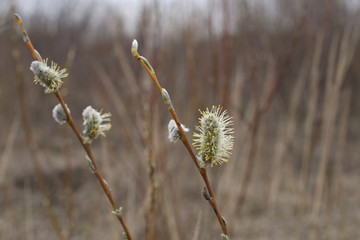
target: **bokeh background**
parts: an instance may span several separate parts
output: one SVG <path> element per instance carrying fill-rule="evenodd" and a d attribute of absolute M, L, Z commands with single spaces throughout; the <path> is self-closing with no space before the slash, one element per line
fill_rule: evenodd
<path fill-rule="evenodd" d="M 202 109 L 216 105 L 222 105 L 234 118 L 235 142 L 233 153 L 228 163 L 208 169 L 219 206 L 228 224 L 232 239 L 308 239 L 321 240 L 358 239 L 360 222 L 360 158 L 360 98 L 359 1 L 325 0 L 226 0 L 178 1 L 172 0 L 104 1 L 96 0 L 86 1 L 2 0 L 0 4 L 0 134 L 0 239 L 121 239 L 122 231 L 97 181 L 88 168 L 84 152 L 69 128 L 54 123 L 51 111 L 57 103 L 55 96 L 44 94 L 42 87 L 33 85 L 33 75 L 29 68 L 32 56 L 24 44 L 14 17 L 15 11 L 21 15 L 33 44 L 42 56 L 68 68 L 69 74 L 61 91 L 79 128 L 82 124 L 81 111 L 88 105 L 112 114 L 112 129 L 105 138 L 99 138 L 92 145 L 102 171 L 114 194 L 118 204 L 124 207 L 124 217 L 135 239 L 205 239 L 220 239 L 220 228 L 210 207 L 201 195 L 203 184 L 189 156 L 181 143 L 171 144 L 167 138 L 167 126 L 170 116 L 151 80 L 130 52 L 132 39 L 139 41 L 139 52 L 151 62 L 161 83 L 168 91 L 182 123 L 190 128 L 189 139 Z"/>

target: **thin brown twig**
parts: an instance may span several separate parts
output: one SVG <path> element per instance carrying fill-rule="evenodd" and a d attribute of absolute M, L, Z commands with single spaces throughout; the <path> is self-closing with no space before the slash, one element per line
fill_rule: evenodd
<path fill-rule="evenodd" d="M 194 163 L 204 182 L 209 196 L 208 201 L 210 205 L 213 209 L 220 225 L 223 233 L 228 236 L 227 224 L 225 220 L 221 214 L 218 207 L 212 187 L 208 178 L 206 169 L 199 166 L 197 159 L 193 151 L 191 146 L 178 117 L 175 110 L 170 101 L 170 99 L 164 101 L 165 102 L 171 115 L 175 121 L 179 130 L 180 134 L 180 138 L 185 147 L 189 153 L 193 162 Z M 141 64 L 145 69 L 153 81 L 155 85 L 161 94 L 163 94 L 163 89 L 160 84 L 155 73 L 155 72 L 147 60 L 143 57 L 136 53 L 134 56 Z"/>
<path fill-rule="evenodd" d="M 58 100 L 65 112 L 67 117 L 67 122 L 71 128 L 84 149 L 88 156 L 91 161 L 92 167 L 92 172 L 96 177 L 99 182 L 109 201 L 112 207 L 115 212 L 119 209 L 115 201 L 110 188 L 105 180 L 101 174 L 99 170 L 98 164 L 93 155 L 90 145 L 84 143 L 79 131 L 74 123 L 71 115 L 66 106 L 61 94 L 59 90 L 53 93 Z M 16 20 L 22 31 L 25 43 L 31 52 L 34 58 L 38 61 L 42 61 L 40 56 L 33 46 L 27 33 L 23 25 L 21 17 L 17 14 L 15 14 Z M 115 214 L 117 218 L 121 224 L 129 240 L 133 240 L 128 228 L 122 215 L 120 214 Z"/>

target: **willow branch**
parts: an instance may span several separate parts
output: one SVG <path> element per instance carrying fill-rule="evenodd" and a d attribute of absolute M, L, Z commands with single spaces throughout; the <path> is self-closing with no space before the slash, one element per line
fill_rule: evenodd
<path fill-rule="evenodd" d="M 128 228 L 123 217 L 119 211 L 118 212 L 119 208 L 115 202 L 112 192 L 110 188 L 105 180 L 99 170 L 98 164 L 92 152 L 90 145 L 84 143 L 79 131 L 74 123 L 73 119 L 67 107 L 66 106 L 61 94 L 59 90 L 53 93 L 58 100 L 66 114 L 67 118 L 67 122 L 73 131 L 86 153 L 88 157 L 91 161 L 91 168 L 92 172 L 96 177 L 99 182 L 111 205 L 116 216 L 123 228 L 129 240 L 133 240 Z M 35 50 L 29 37 L 23 25 L 21 17 L 17 14 L 15 14 L 16 20 L 23 34 L 23 39 L 33 56 L 36 61 L 42 61 L 40 54 Z"/>
<path fill-rule="evenodd" d="M 183 128 L 181 124 L 178 116 L 165 89 L 164 90 L 158 80 L 154 70 L 150 64 L 147 59 L 139 55 L 137 51 L 137 45 L 135 50 L 133 46 L 132 51 L 133 56 L 139 61 L 142 66 L 147 72 L 153 81 L 156 87 L 159 91 L 163 98 L 168 108 L 169 112 L 175 121 L 180 133 L 180 138 L 182 142 L 187 150 L 191 158 L 202 178 L 204 182 L 206 187 L 205 191 L 203 195 L 213 209 L 223 233 L 223 234 L 228 235 L 228 231 L 226 222 L 220 212 L 218 207 L 212 187 L 208 178 L 206 169 L 199 166 L 196 156 L 191 146 Z"/>

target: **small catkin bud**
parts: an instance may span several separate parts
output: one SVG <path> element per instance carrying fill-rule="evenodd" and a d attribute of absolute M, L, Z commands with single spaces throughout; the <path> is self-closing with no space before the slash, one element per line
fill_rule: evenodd
<path fill-rule="evenodd" d="M 84 156 L 86 157 L 89 167 L 92 172 L 95 172 L 96 170 L 95 166 L 94 166 L 93 162 L 88 155 Z"/>
<path fill-rule="evenodd" d="M 140 57 L 140 58 L 144 63 L 150 72 L 154 73 L 155 72 L 153 68 L 149 62 L 145 57 L 141 56 Z"/>
<path fill-rule="evenodd" d="M 202 156 L 197 156 L 196 159 L 197 157 L 197 161 L 198 163 L 200 168 L 206 168 L 207 165 L 205 161 L 204 161 Z"/>
<path fill-rule="evenodd" d="M 124 232 L 121 234 L 123 235 L 123 239 L 125 240 L 129 240 L 129 239 L 128 235 Z"/>
<path fill-rule="evenodd" d="M 136 39 L 134 39 L 132 43 L 131 52 L 134 57 L 138 56 L 139 55 L 138 52 L 138 43 Z"/>
<path fill-rule="evenodd" d="M 222 217 L 222 223 L 223 221 L 224 225 L 227 225 L 227 221 L 226 221 L 225 217 L 222 216 L 221 219 Z"/>
<path fill-rule="evenodd" d="M 35 56 L 33 56 L 37 58 L 35 59 L 40 59 L 42 62 L 43 60 L 39 52 L 35 49 L 34 48 L 34 52 Z"/>
<path fill-rule="evenodd" d="M 222 233 L 221 236 L 221 240 L 230 240 L 228 236 Z"/>
<path fill-rule="evenodd" d="M 181 136 L 180 132 L 176 123 L 173 119 L 171 119 L 168 124 L 168 138 L 170 141 L 171 142 L 177 142 L 177 140 L 181 138 Z M 182 124 L 181 125 L 182 129 L 183 127 L 184 132 L 188 132 L 190 130 L 187 128 Z"/>
<path fill-rule="evenodd" d="M 113 214 L 117 216 L 122 216 L 123 207 L 120 207 L 112 211 L 112 215 Z"/>
<path fill-rule="evenodd" d="M 222 111 L 222 108 L 218 106 L 213 106 L 211 110 L 200 111 L 202 116 L 199 118 L 200 126 L 196 126 L 196 130 L 199 132 L 193 134 L 193 144 L 198 151 L 198 155 L 201 159 L 201 161 L 198 160 L 200 167 L 203 161 L 206 165 L 221 164 L 228 161 L 228 159 L 230 152 L 233 147 L 233 137 L 232 118 L 228 116 L 226 111 Z"/>
<path fill-rule="evenodd" d="M 103 113 L 96 110 L 90 106 L 89 106 L 84 109 L 82 114 L 84 122 L 83 123 L 84 127 L 83 134 L 83 140 L 85 144 L 90 144 L 97 136 L 101 135 L 105 136 L 105 131 L 109 131 L 111 129 L 111 125 L 110 121 L 111 113 Z"/>
<path fill-rule="evenodd" d="M 204 186 L 202 192 L 202 196 L 203 194 L 204 199 L 208 201 L 212 199 L 211 198 L 207 189 L 208 188 Z"/>
<path fill-rule="evenodd" d="M 14 15 L 17 21 L 22 22 L 22 20 L 19 14 L 15 13 Z"/>
<path fill-rule="evenodd" d="M 53 108 L 52 113 L 53 117 L 57 123 L 59 123 L 61 125 L 67 122 L 68 119 L 66 114 L 61 104 L 59 103 Z M 70 113 L 70 111 L 66 104 L 67 111 Z"/>
<path fill-rule="evenodd" d="M 166 89 L 164 88 L 162 88 L 161 95 L 162 93 L 162 97 L 164 101 L 167 106 L 168 110 L 174 109 L 173 108 L 173 106 L 171 101 L 170 96 Z"/>

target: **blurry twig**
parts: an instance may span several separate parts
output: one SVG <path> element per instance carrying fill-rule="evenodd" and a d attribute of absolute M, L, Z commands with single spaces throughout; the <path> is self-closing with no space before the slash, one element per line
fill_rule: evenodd
<path fill-rule="evenodd" d="M 321 58 L 323 47 L 324 36 L 325 36 L 324 32 L 320 32 L 316 38 L 316 41 L 313 59 L 310 72 L 310 76 L 309 80 L 310 86 L 310 94 L 307 105 L 307 112 L 305 120 L 305 125 L 304 142 L 302 152 L 301 171 L 300 175 L 299 188 L 299 193 L 297 206 L 298 210 L 302 211 L 306 205 L 306 191 L 308 186 L 310 166 L 310 162 L 312 155 L 314 147 L 314 134 L 313 136 L 314 128 L 314 121 L 316 116 L 319 91 L 319 66 Z"/>
<path fill-rule="evenodd" d="M 338 113 L 339 101 L 341 91 L 341 87 L 345 79 L 346 74 L 353 58 L 358 41 L 360 32 L 355 26 L 348 25 L 344 30 L 341 39 L 339 47 L 335 38 L 332 46 L 336 55 L 337 52 L 337 58 L 334 58 L 334 63 L 329 63 L 327 77 L 322 117 L 323 123 L 321 127 L 321 131 L 322 137 L 320 145 L 321 150 L 319 167 L 316 180 L 315 193 L 312 209 L 312 220 L 316 222 L 320 213 L 323 194 L 326 181 L 326 174 L 330 157 L 334 134 L 336 117 Z M 335 60 L 337 60 L 335 65 Z"/>
<path fill-rule="evenodd" d="M 68 218 L 67 225 L 68 228 L 67 235 L 68 240 L 73 234 L 76 226 L 75 221 L 75 211 L 74 202 L 73 189 L 72 162 L 70 156 L 70 142 L 68 129 L 64 127 L 61 127 L 63 139 L 64 139 L 63 143 L 64 143 L 63 147 L 65 167 L 66 173 L 65 192 L 67 203 L 67 214 Z M 76 54 L 77 49 L 76 45 L 72 45 L 69 49 L 67 53 L 66 58 L 65 65 L 69 72 L 70 72 L 73 65 Z M 63 90 L 64 88 L 68 94 L 67 81 L 63 85 Z"/>
<path fill-rule="evenodd" d="M 31 185 L 31 183 L 25 181 L 24 184 L 23 192 L 24 192 L 24 205 L 25 224 L 26 238 L 29 240 L 33 240 L 35 239 L 34 235 L 34 216 L 33 211 L 34 213 L 33 204 L 33 195 Z"/>
<path fill-rule="evenodd" d="M 237 204 L 234 212 L 239 212 L 242 208 L 246 200 L 248 188 L 252 175 L 255 164 L 256 154 L 257 150 L 258 134 L 262 118 L 269 109 L 275 97 L 278 90 L 279 83 L 279 79 L 276 73 L 275 68 L 275 64 L 271 64 L 270 70 L 269 70 L 267 78 L 268 78 L 267 83 L 269 85 L 264 87 L 265 91 L 263 100 L 261 106 L 256 105 L 255 110 L 253 115 L 249 131 L 250 131 L 250 148 L 248 156 L 245 164 L 244 173 L 243 177 L 239 185 L 240 187 L 240 192 L 236 200 Z"/>
<path fill-rule="evenodd" d="M 268 204 L 272 210 L 274 209 L 276 202 L 281 182 L 283 177 L 285 166 L 285 159 L 288 152 L 289 146 L 296 135 L 296 116 L 299 106 L 301 98 L 304 88 L 306 80 L 307 72 L 307 58 L 300 71 L 294 87 L 292 91 L 288 114 L 285 120 L 284 125 L 279 131 L 280 131 L 278 139 L 276 142 L 275 153 L 274 160 L 272 168 L 272 174 L 270 182 L 270 189 L 269 193 Z"/>
<path fill-rule="evenodd" d="M 145 215 L 146 221 L 146 227 L 145 231 L 146 236 L 146 240 L 152 240 L 156 239 L 155 236 L 155 211 L 157 199 L 156 197 L 157 193 L 155 168 L 156 169 L 153 151 L 153 145 L 152 147 L 153 139 L 153 133 L 150 104 L 146 102 L 144 105 L 144 122 L 145 126 L 144 141 L 146 157 L 147 168 L 148 174 L 148 181 L 149 181 L 147 190 Z"/>
<path fill-rule="evenodd" d="M 163 207 L 166 221 L 166 225 L 168 229 L 170 236 L 169 240 L 181 240 L 178 228 L 179 228 L 179 226 L 176 221 L 176 209 L 176 203 L 174 204 L 176 200 L 172 191 L 174 191 L 173 190 L 172 186 L 166 186 L 165 184 L 164 189 L 162 196 Z"/>
<path fill-rule="evenodd" d="M 194 232 L 192 239 L 193 240 L 198 240 L 200 235 L 201 230 L 202 216 L 203 212 L 202 214 L 202 210 L 200 210 L 198 215 L 195 227 Z"/>
<path fill-rule="evenodd" d="M 225 81 L 224 86 L 222 100 L 222 105 L 226 108 L 228 107 L 229 101 L 230 84 L 231 80 L 231 70 L 232 72 L 231 65 L 232 67 L 230 56 L 231 50 L 230 52 L 231 46 L 231 39 L 229 31 L 230 21 L 230 15 L 231 17 L 229 5 L 230 1 L 228 0 L 223 0 L 222 2 L 221 0 L 222 15 L 223 19 L 222 20 L 222 52 L 221 50 L 222 60 L 223 76 Z"/>
<path fill-rule="evenodd" d="M 14 119 L 9 130 L 9 132 L 6 138 L 6 143 L 3 152 L 0 157 L 0 187 L 5 182 L 7 169 L 11 154 L 14 148 L 14 144 L 16 137 L 18 133 L 19 123 L 19 118 L 18 114 L 17 114 Z"/>
<path fill-rule="evenodd" d="M 336 148 L 337 150 L 335 155 L 334 186 L 335 184 L 334 190 L 334 194 L 335 201 L 334 199 L 335 204 L 339 204 L 342 199 L 343 201 L 343 194 L 342 190 L 343 184 L 342 180 L 343 178 L 342 173 L 343 175 L 343 163 L 347 156 L 346 152 L 347 140 L 348 123 L 351 104 L 351 89 L 347 88 L 344 92 L 343 101 L 343 108 L 341 114 L 339 118 L 339 122 L 338 137 L 336 143 Z"/>
<path fill-rule="evenodd" d="M 129 147 L 132 147 L 134 151 L 133 151 L 138 159 L 143 159 L 142 151 L 140 141 L 137 137 L 137 135 L 134 135 L 131 129 L 138 129 L 135 127 L 130 127 L 134 125 L 134 121 L 126 114 L 122 114 L 127 112 L 126 104 L 120 97 L 117 91 L 116 92 L 116 87 L 112 81 L 109 75 L 105 70 L 104 67 L 99 64 L 94 64 L 95 71 L 97 72 L 104 87 L 113 103 L 117 113 L 121 118 L 124 123 L 124 127 L 123 129 L 126 135 L 128 140 L 127 142 L 131 144 Z"/>

